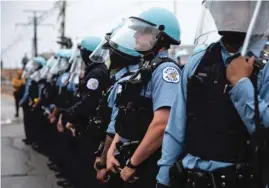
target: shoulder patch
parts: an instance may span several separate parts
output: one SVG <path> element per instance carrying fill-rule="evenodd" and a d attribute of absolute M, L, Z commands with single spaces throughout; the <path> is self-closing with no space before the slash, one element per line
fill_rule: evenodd
<path fill-rule="evenodd" d="M 179 73 L 177 69 L 173 67 L 166 67 L 163 71 L 163 78 L 166 82 L 173 83 L 178 83 L 180 81 L 180 77 Z"/>
<path fill-rule="evenodd" d="M 87 88 L 92 90 L 96 90 L 97 89 L 99 85 L 99 81 L 97 80 L 98 79 L 92 78 L 88 80 L 87 84 Z"/>

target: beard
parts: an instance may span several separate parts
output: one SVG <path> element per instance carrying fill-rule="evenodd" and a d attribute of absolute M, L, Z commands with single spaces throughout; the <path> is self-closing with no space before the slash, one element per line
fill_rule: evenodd
<path fill-rule="evenodd" d="M 223 39 L 224 44 L 228 45 L 234 48 L 239 48 L 243 45 L 246 35 L 246 33 L 240 32 L 225 31 L 221 31 L 221 32 L 218 33 L 223 36 L 223 37 L 222 41 Z"/>

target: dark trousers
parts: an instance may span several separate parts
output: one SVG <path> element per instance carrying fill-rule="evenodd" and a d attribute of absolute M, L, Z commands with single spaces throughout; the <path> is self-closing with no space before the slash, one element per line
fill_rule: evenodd
<path fill-rule="evenodd" d="M 30 129 L 31 115 L 31 113 L 28 105 L 24 105 L 23 108 L 23 118 L 24 126 L 25 136 L 27 140 L 31 142 L 32 141 L 32 137 Z"/>
<path fill-rule="evenodd" d="M 20 96 L 20 92 L 18 91 L 14 91 L 13 96 L 14 94 L 15 104 L 15 112 L 18 117 L 19 115 L 19 106 Z"/>

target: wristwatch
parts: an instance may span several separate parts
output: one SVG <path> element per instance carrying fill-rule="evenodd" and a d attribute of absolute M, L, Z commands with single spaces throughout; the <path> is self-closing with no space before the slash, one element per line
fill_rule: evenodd
<path fill-rule="evenodd" d="M 131 163 L 131 159 L 128 159 L 126 163 L 126 166 L 132 169 L 136 169 L 138 167 L 136 166 Z"/>

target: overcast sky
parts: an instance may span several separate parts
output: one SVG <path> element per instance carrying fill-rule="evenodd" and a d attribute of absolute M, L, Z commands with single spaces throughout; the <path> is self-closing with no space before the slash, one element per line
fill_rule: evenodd
<path fill-rule="evenodd" d="M 93 35 L 102 37 L 107 32 L 117 25 L 124 18 L 135 15 L 142 11 L 146 10 L 152 7 L 162 7 L 167 9 L 176 13 L 178 19 L 181 27 L 182 44 L 193 44 L 196 29 L 200 14 L 201 0 L 177 0 L 176 7 L 173 6 L 174 4 L 172 0 L 84 0 L 79 0 L 77 1 L 68 1 L 67 4 L 66 29 L 66 35 L 71 37 L 75 40 L 79 41 L 82 37 Z M 24 10 L 34 9 L 48 11 L 54 6 L 55 1 L 1 1 L 1 58 L 4 62 L 4 67 L 8 68 L 19 67 L 20 65 L 21 59 L 26 52 L 29 58 L 32 54 L 33 26 L 23 27 L 25 26 L 16 26 L 17 23 L 27 23 L 33 14 L 24 12 Z M 58 11 L 56 8 L 54 11 L 50 11 L 38 28 L 38 53 L 52 51 L 56 51 L 59 47 L 56 42 L 56 38 L 59 34 L 59 22 L 57 22 L 57 17 Z M 54 26 L 42 26 L 42 24 L 51 24 Z"/>

